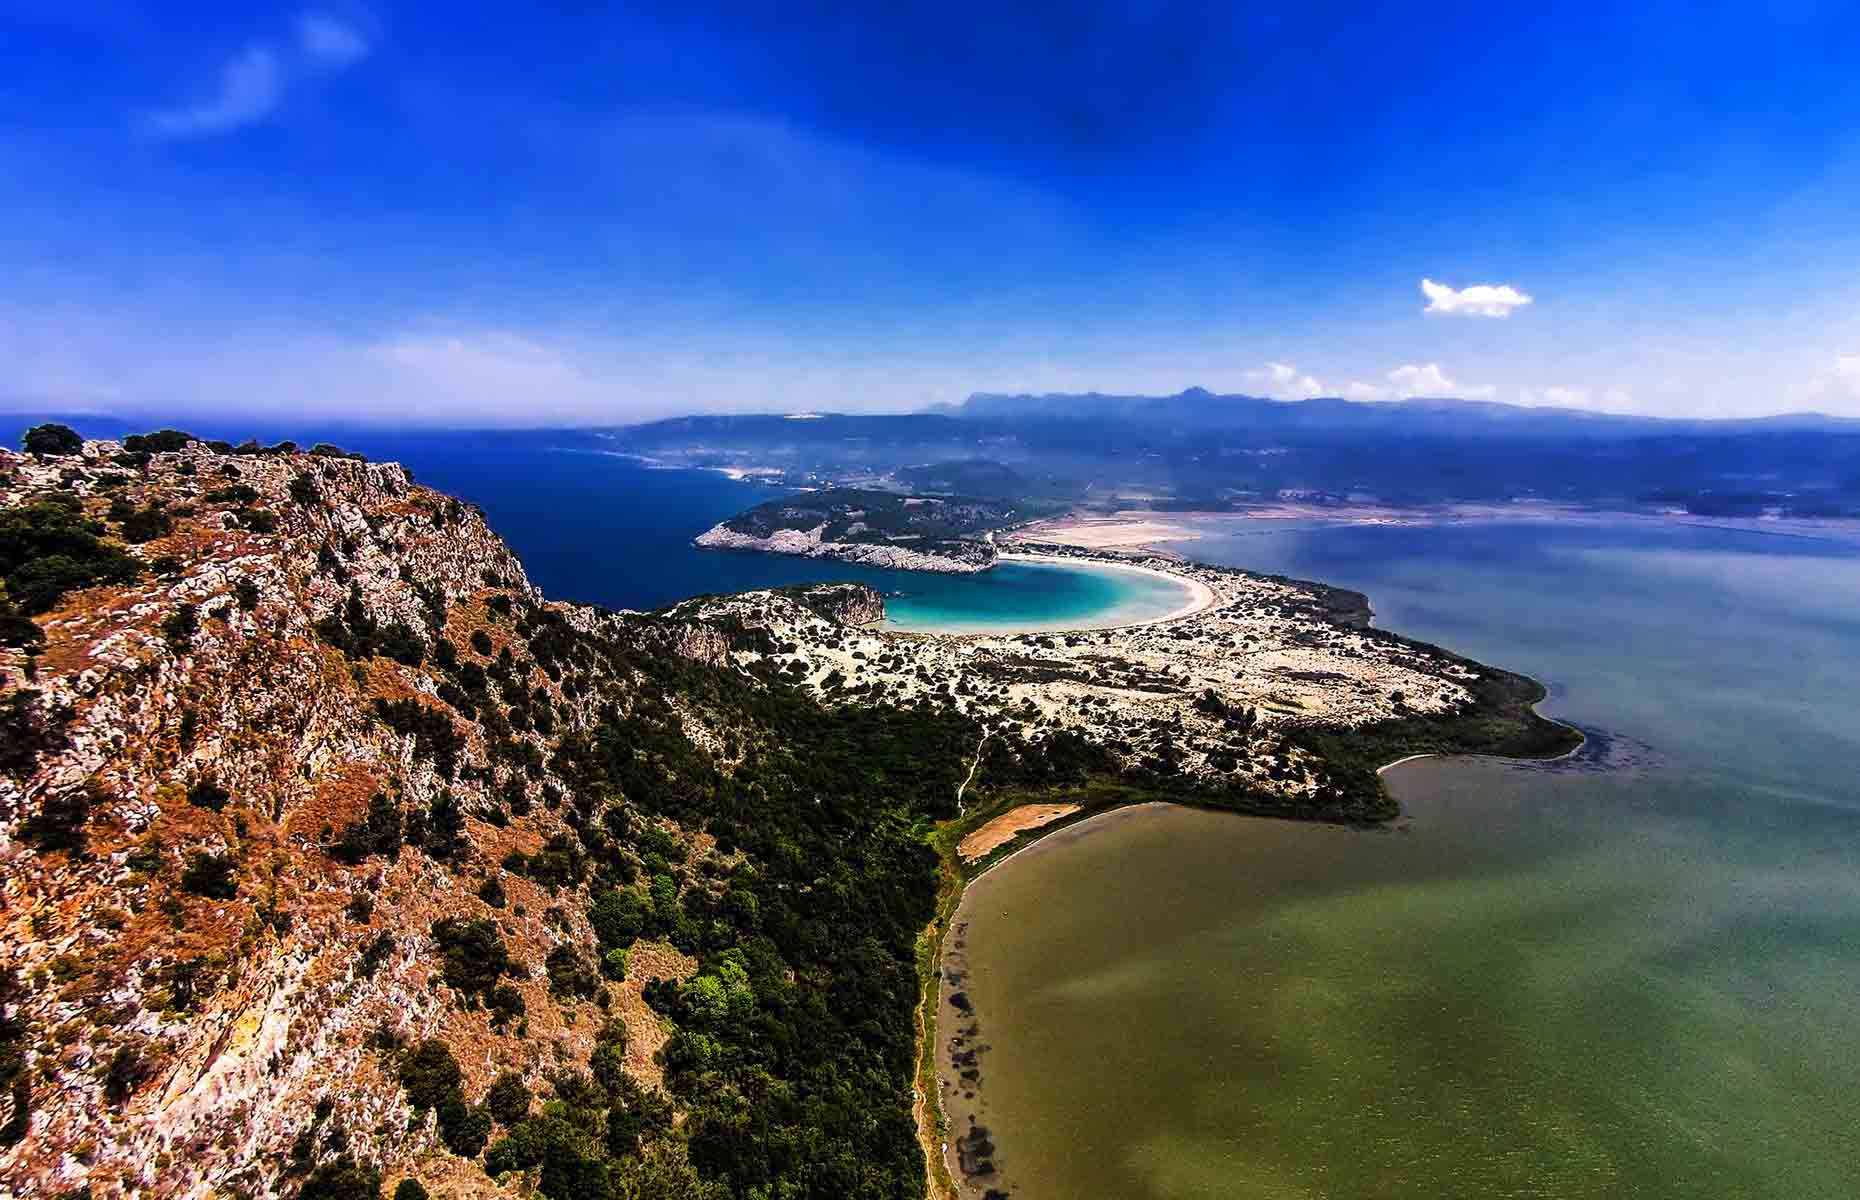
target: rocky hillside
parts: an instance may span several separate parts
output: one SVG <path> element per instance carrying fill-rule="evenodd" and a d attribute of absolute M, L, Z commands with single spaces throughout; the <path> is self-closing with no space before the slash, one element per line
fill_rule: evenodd
<path fill-rule="evenodd" d="M 921 1195 L 924 1164 L 911 1128 L 913 940 L 931 913 L 934 861 L 915 828 L 948 808 L 973 730 L 961 718 L 876 712 L 832 718 L 802 690 L 725 669 L 727 630 L 546 603 L 476 509 L 414 484 L 400 467 L 293 448 L 219 447 L 165 435 L 0 456 L 0 855 L 6 860 L 0 982 L 0 1189 L 13 1196 L 372 1196 L 407 1179 L 458 1196 L 535 1189 L 554 1197 Z"/>

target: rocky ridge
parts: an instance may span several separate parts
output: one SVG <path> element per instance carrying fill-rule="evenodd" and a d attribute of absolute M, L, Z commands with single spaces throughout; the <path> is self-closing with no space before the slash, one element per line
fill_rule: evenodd
<path fill-rule="evenodd" d="M 148 456 L 92 441 L 78 455 L 41 459 L 0 451 L 0 508 L 59 494 L 98 518 L 113 499 L 164 512 L 162 533 L 128 549 L 146 568 L 135 585 L 78 590 L 37 621 L 45 641 L 36 654 L 0 650 L 7 702 L 45 736 L 25 769 L 0 775 L 0 843 L 10 1024 L 25 1031 L 15 1086 L 0 1104 L 10 1143 L 0 1150 L 0 1183 L 10 1195 L 271 1195 L 290 1185 L 289 1150 L 304 1128 L 320 1123 L 332 1145 L 381 1145 L 376 1157 L 393 1170 L 446 1180 L 461 1195 L 500 1190 L 482 1172 L 458 1170 L 430 1119 L 383 1140 L 405 1111 L 399 1082 L 367 1042 L 379 1030 L 471 1048 L 459 1057 L 468 1093 L 503 1069 L 537 1080 L 555 1065 L 587 1061 L 602 1017 L 590 1000 L 559 1004 L 539 978 L 516 981 L 523 1026 L 498 1029 L 490 1012 L 447 1001 L 429 928 L 447 915 L 482 913 L 495 918 L 514 956 L 540 963 L 555 949 L 596 944 L 585 915 L 500 861 L 545 850 L 565 782 L 546 764 L 542 723 L 563 734 L 592 726 L 594 674 L 535 657 L 552 618 L 587 632 L 622 634 L 622 617 L 542 602 L 515 557 L 471 506 L 415 485 L 401 467 L 291 452 L 233 456 L 198 444 Z M 524 694 L 525 728 L 451 720 L 431 660 L 350 655 L 334 645 L 364 628 L 429 647 L 444 640 Z M 330 849 L 381 795 L 406 814 L 456 812 L 467 856 L 454 862 L 411 851 L 344 862 Z M 651 978 L 689 975 L 689 957 L 644 945 L 603 999 L 627 1024 L 627 1068 L 650 1083 L 663 1033 L 640 994 Z M 715 659 L 723 650 L 716 632 L 697 626 L 665 641 L 668 652 Z M 384 722 L 383 705 L 443 718 L 444 755 L 430 752 L 428 729 Z M 497 881 L 497 909 L 478 899 L 486 880 Z"/>

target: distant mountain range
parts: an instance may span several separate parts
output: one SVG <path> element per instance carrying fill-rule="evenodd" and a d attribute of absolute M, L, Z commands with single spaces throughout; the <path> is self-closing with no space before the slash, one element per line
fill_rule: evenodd
<path fill-rule="evenodd" d="M 837 483 L 1118 507 L 1229 508 L 1294 496 L 1303 501 L 1415 505 L 1528 498 L 1615 508 L 1655 507 L 1740 515 L 1860 516 L 1860 421 L 1810 413 L 1732 420 L 1668 419 L 1452 399 L 1359 402 L 1335 398 L 1283 401 L 1192 388 L 1172 396 L 974 394 L 961 404 L 902 415 L 808 414 L 805 420 L 777 415 L 692 416 L 597 433 L 608 447 L 673 465 L 775 470 L 790 484 Z"/>
<path fill-rule="evenodd" d="M 959 405 L 939 406 L 929 411 L 961 419 L 1054 419 L 1127 422 L 1157 422 L 1221 429 L 1352 430 L 1439 435 L 1524 435 L 1637 436 L 1678 433 L 1707 434 L 1762 432 L 1860 432 L 1860 421 L 1811 412 L 1738 419 L 1660 418 L 1563 407 L 1523 406 L 1483 400 L 1415 397 L 1394 401 L 1355 401 L 1333 397 L 1286 401 L 1240 394 L 1216 394 L 1198 386 L 1173 395 L 1155 396 L 1084 393 L 1012 394 L 974 393 Z"/>

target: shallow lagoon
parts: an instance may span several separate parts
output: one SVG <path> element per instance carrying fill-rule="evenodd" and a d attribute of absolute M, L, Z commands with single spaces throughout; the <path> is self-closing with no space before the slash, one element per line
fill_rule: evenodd
<path fill-rule="evenodd" d="M 897 591 L 886 595 L 887 624 L 892 628 L 917 632 L 996 633 L 1045 631 L 1155 620 L 1178 610 L 1192 598 L 1188 589 L 1163 577 L 1130 571 L 1063 564 L 1005 562 L 980 575 L 948 576 L 909 574 L 889 582 Z"/>
<path fill-rule="evenodd" d="M 1137 811 L 1042 843 L 975 884 L 964 904 L 967 989 L 981 1027 L 981 1101 L 1006 1186 L 1018 1197 L 1852 1196 L 1860 1190 L 1860 793 L 1852 780 L 1860 733 L 1851 680 L 1860 660 L 1860 555 L 1812 543 L 1716 531 L 1537 527 L 1309 528 L 1281 526 L 1179 546 L 1194 556 L 1362 588 L 1386 625 L 1546 679 L 1552 712 L 1606 732 L 1578 762 L 1561 767 L 1423 759 L 1389 773 L 1409 816 L 1389 830 L 1356 832 L 1174 809 Z"/>

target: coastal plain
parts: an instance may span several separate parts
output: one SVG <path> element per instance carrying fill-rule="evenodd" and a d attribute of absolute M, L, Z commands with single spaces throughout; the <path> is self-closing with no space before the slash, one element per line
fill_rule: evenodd
<path fill-rule="evenodd" d="M 1183 587 L 1183 604 L 1156 620 L 1055 632 L 1004 634 L 908 634 L 878 627 L 879 597 L 861 596 L 849 622 L 819 611 L 800 597 L 776 589 L 694 599 L 669 610 L 676 619 L 731 623 L 764 632 L 758 646 L 731 652 L 742 669 L 771 667 L 834 703 L 932 704 L 978 718 L 993 735 L 1031 740 L 1070 737 L 1102 750 L 1126 767 L 1165 769 L 1218 792 L 1238 807 L 1344 819 L 1380 819 L 1380 791 L 1343 776 L 1309 740 L 1315 730 L 1342 732 L 1409 721 L 1452 720 L 1480 709 L 1479 685 L 1506 677 L 1456 656 L 1374 629 L 1363 596 L 1318 585 L 1147 555 L 1126 557 L 1012 536 L 1001 539 L 1002 561 L 1025 560 L 1166 577 Z"/>

